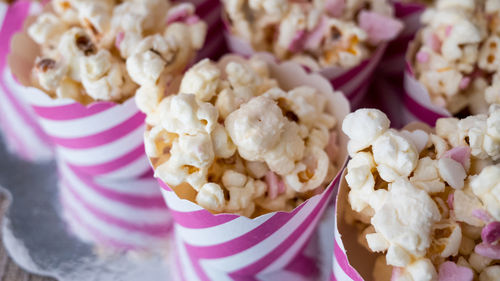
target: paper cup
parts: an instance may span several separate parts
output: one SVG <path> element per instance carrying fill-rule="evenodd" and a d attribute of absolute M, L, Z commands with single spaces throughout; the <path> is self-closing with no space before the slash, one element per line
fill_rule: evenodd
<path fill-rule="evenodd" d="M 372 78 L 373 74 L 381 59 L 387 46 L 386 44 L 382 44 L 373 52 L 369 58 L 363 61 L 357 66 L 348 69 L 344 69 L 339 67 L 330 67 L 320 70 L 319 73 L 331 83 L 335 90 L 340 91 L 347 97 L 353 108 L 357 108 L 361 103 L 365 97 Z M 257 52 L 248 43 L 230 33 L 228 24 L 226 22 L 224 32 L 228 48 L 230 52 L 244 56 L 250 56 Z M 225 16 L 223 12 L 223 21 Z"/>
<path fill-rule="evenodd" d="M 52 159 L 53 155 L 52 146 L 50 140 L 40 127 L 37 121 L 34 113 L 30 106 L 26 104 L 18 94 L 21 88 L 14 78 L 7 64 L 7 57 L 10 50 L 10 41 L 15 32 L 21 30 L 25 18 L 34 12 L 41 9 L 40 5 L 34 2 L 26 1 L 18 1 L 9 6 L 5 3 L 0 3 L 0 21 L 1 25 L 0 34 L 0 69 L 0 130 L 9 151 L 23 159 L 30 161 L 46 161 Z"/>
<path fill-rule="evenodd" d="M 408 45 L 415 36 L 421 26 L 420 21 L 420 17 L 426 7 L 424 4 L 416 3 L 410 3 L 394 0 L 393 2 L 395 14 L 395 17 L 404 23 L 404 28 L 397 38 L 389 43 L 381 63 L 376 72 L 385 76 L 398 79 L 403 79 L 405 56 Z"/>
<path fill-rule="evenodd" d="M 9 65 L 20 84 L 16 93 L 24 99 L 33 109 L 44 131 L 51 139 L 57 151 L 58 157 L 74 169 L 89 176 L 96 176 L 117 179 L 136 178 L 152 174 L 144 151 L 143 138 L 145 115 L 139 111 L 135 103 L 135 98 L 130 98 L 122 104 L 107 102 L 95 102 L 86 106 L 69 99 L 53 99 L 40 89 L 31 86 L 30 74 L 36 57 L 39 52 L 38 46 L 30 39 L 25 30 L 15 35 L 12 40 L 12 51 L 9 56 Z M 26 22 L 25 27 L 35 18 L 30 16 Z"/>
<path fill-rule="evenodd" d="M 409 44 L 406 57 L 404 76 L 404 93 L 403 91 L 404 112 L 403 117 L 407 123 L 416 121 L 419 122 L 423 122 L 433 127 L 438 118 L 442 118 L 451 117 L 452 115 L 447 109 L 434 105 L 430 99 L 430 95 L 426 87 L 417 80 L 414 73 L 412 63 L 419 46 L 418 34 L 416 39 Z"/>
<path fill-rule="evenodd" d="M 167 246 L 167 238 L 171 235 L 172 225 L 172 220 L 161 194 L 155 179 L 151 178 L 120 181 L 111 181 L 101 180 L 89 177 L 76 171 L 63 161 L 58 161 L 59 181 L 59 197 L 61 205 L 61 213 L 71 233 L 85 242 L 96 245 L 101 248 L 120 251 L 135 250 L 161 250 Z"/>
<path fill-rule="evenodd" d="M 331 281 L 356 281 L 373 280 L 375 279 L 373 275 L 376 258 L 384 255 L 381 253 L 373 253 L 363 246 L 358 242 L 359 230 L 354 226 L 348 224 L 345 220 L 347 212 L 353 212 L 348 201 L 348 196 L 349 188 L 345 178 L 348 169 L 344 169 L 339 182 L 338 194 L 336 199 L 335 218 L 334 245 L 333 264 L 333 273 L 331 277 Z M 407 125 L 402 129 L 413 131 L 419 129 L 428 132 L 432 131 L 430 127 L 422 123 L 414 122 Z M 378 280 L 390 280 L 392 269 L 390 266 L 385 266 L 381 274 L 389 274 Z"/>
<path fill-rule="evenodd" d="M 197 62 L 205 58 L 209 58 L 215 60 L 227 52 L 226 44 L 223 33 L 224 26 L 220 16 L 222 11 L 222 3 L 218 0 L 187 0 L 196 6 L 196 13 L 200 19 L 207 23 L 208 30 L 204 45 L 197 55 L 196 60 Z M 186 1 L 175 0 L 174 3 L 182 2 L 186 2 Z"/>
<path fill-rule="evenodd" d="M 172 214 L 176 236 L 176 245 L 179 267 L 184 280 L 248 280 L 282 271 L 289 266 L 309 240 L 333 193 L 342 168 L 347 158 L 346 148 L 347 138 L 340 132 L 340 124 L 349 111 L 349 103 L 341 93 L 334 92 L 329 82 L 318 74 L 308 74 L 300 65 L 290 62 L 278 64 L 273 62 L 273 57 L 268 54 L 258 55 L 267 62 L 270 68 L 271 77 L 277 79 L 281 87 L 285 90 L 305 85 L 313 87 L 329 97 L 328 108 L 338 119 L 339 141 L 340 148 L 337 163 L 340 171 L 324 192 L 309 199 L 291 212 L 272 212 L 253 219 L 233 214 L 213 214 L 194 203 L 178 197 L 171 188 L 159 180 L 163 195 Z M 241 56 L 224 56 L 219 63 L 222 67 L 228 61 L 241 60 Z"/>

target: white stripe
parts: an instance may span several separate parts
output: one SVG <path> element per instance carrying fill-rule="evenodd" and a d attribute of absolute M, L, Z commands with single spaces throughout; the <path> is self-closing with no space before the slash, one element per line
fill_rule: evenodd
<path fill-rule="evenodd" d="M 165 239 L 139 232 L 126 230 L 110 224 L 101 220 L 85 209 L 85 207 L 75 198 L 68 192 L 62 189 L 61 192 L 63 198 L 71 207 L 74 212 L 76 212 L 82 221 L 106 236 L 115 240 L 141 247 L 152 246 L 156 244 L 164 244 L 166 243 Z"/>
<path fill-rule="evenodd" d="M 186 228 L 179 225 L 177 227 L 177 231 L 188 244 L 195 246 L 203 246 L 218 245 L 237 238 L 251 231 L 264 223 L 273 216 L 269 215 L 266 215 L 253 220 L 250 223 L 250 219 L 242 216 L 226 223 L 216 226 L 207 228 L 197 229 Z"/>
<path fill-rule="evenodd" d="M 108 109 L 93 115 L 77 119 L 70 120 L 56 121 L 41 118 L 41 123 L 49 135 L 62 138 L 76 138 L 89 136 L 110 130 L 124 122 L 139 112 L 137 107 L 136 107 L 134 99 L 130 99 L 122 105 L 117 105 Z"/>
<path fill-rule="evenodd" d="M 149 178 L 147 179 L 128 180 L 120 181 L 104 179 L 96 179 L 95 182 L 100 185 L 106 190 L 110 190 L 121 193 L 130 195 L 145 196 L 162 196 L 156 180 L 157 179 Z"/>
<path fill-rule="evenodd" d="M 333 268 L 333 272 L 337 281 L 353 281 L 344 271 L 337 262 L 334 261 Z"/>
<path fill-rule="evenodd" d="M 183 270 L 183 278 L 184 280 L 195 281 L 200 280 L 196 274 L 195 270 L 187 253 L 183 242 L 179 235 L 176 234 L 175 237 L 176 248 L 177 254 L 179 256 L 175 257 L 178 258 L 181 266 L 182 266 Z M 212 279 L 215 280 L 219 280 L 217 279 Z"/>
<path fill-rule="evenodd" d="M 112 200 L 101 195 L 79 180 L 70 170 L 65 168 L 65 166 L 61 166 L 60 172 L 62 177 L 66 179 L 71 186 L 70 188 L 82 198 L 86 202 L 93 205 L 96 208 L 105 213 L 132 223 L 148 223 L 153 224 L 160 223 L 164 223 L 171 219 L 167 209 L 144 209 L 129 205 L 126 203 Z M 145 188 L 147 185 L 142 186 L 137 186 L 137 189 Z"/>
<path fill-rule="evenodd" d="M 81 166 L 97 165 L 98 164 L 106 163 L 123 156 L 143 144 L 143 137 L 145 126 L 140 126 L 127 135 L 117 140 L 107 144 L 86 149 L 74 149 L 62 147 L 58 147 L 59 155 L 73 164 Z"/>

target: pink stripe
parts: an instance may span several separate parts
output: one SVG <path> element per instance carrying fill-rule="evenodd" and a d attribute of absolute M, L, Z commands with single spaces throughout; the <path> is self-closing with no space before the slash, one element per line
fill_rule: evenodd
<path fill-rule="evenodd" d="M 330 81 L 334 87 L 335 88 L 340 88 L 350 81 L 355 77 L 370 63 L 372 59 L 366 59 L 359 65 L 349 70 L 345 73 L 341 75 L 330 80 Z"/>
<path fill-rule="evenodd" d="M 108 237 L 97 229 L 86 223 L 79 215 L 76 210 L 72 208 L 69 203 L 62 199 L 62 206 L 64 210 L 70 217 L 75 220 L 71 222 L 67 222 L 71 229 L 71 224 L 77 224 L 86 229 L 95 239 L 95 241 L 101 244 L 119 249 L 129 250 L 133 250 L 139 248 L 135 245 L 125 243 L 118 241 L 113 238 Z M 79 234 L 74 231 L 77 236 Z"/>
<path fill-rule="evenodd" d="M 354 281 L 364 281 L 356 270 L 352 268 L 352 267 L 349 263 L 346 255 L 342 250 L 338 244 L 336 240 L 335 242 L 334 247 L 334 253 L 336 262 L 337 262 L 342 270 Z"/>
<path fill-rule="evenodd" d="M 113 190 L 106 188 L 93 181 L 91 177 L 85 176 L 78 172 L 73 170 L 74 175 L 83 183 L 90 188 L 102 196 L 111 200 L 123 203 L 134 207 L 146 209 L 165 208 L 165 202 L 162 196 L 157 196 L 135 195 L 131 194 L 123 193 Z M 139 185 L 137 188 L 141 188 Z"/>
<path fill-rule="evenodd" d="M 425 6 L 421 4 L 411 3 L 403 3 L 397 2 L 394 4 L 395 10 L 395 14 L 397 18 L 402 18 L 412 14 L 418 13 L 422 12 L 425 8 Z"/>
<path fill-rule="evenodd" d="M 61 184 L 62 182 L 63 187 L 66 187 L 76 200 L 91 213 L 100 220 L 104 221 L 108 224 L 117 226 L 126 230 L 146 234 L 151 236 L 162 237 L 169 233 L 172 228 L 172 222 L 169 220 L 161 223 L 153 224 L 142 223 L 138 224 L 115 217 L 111 214 L 109 214 L 100 210 L 91 204 L 88 203 L 75 189 L 68 181 L 67 179 L 63 178 Z M 167 212 L 166 208 L 163 209 Z"/>
<path fill-rule="evenodd" d="M 319 268 L 317 266 L 317 260 L 313 258 L 307 256 L 303 254 L 303 250 L 301 250 L 299 255 L 291 262 L 286 266 L 285 270 L 296 273 L 301 276 L 308 277 L 310 277 L 317 276 L 319 272 Z M 304 245 L 306 246 L 309 242 L 308 242 Z"/>
<path fill-rule="evenodd" d="M 337 279 L 336 279 L 334 274 L 332 273 L 330 277 L 330 281 L 337 281 Z"/>
<path fill-rule="evenodd" d="M 270 253 L 261 259 L 254 263 L 244 268 L 232 273 L 231 276 L 236 275 L 245 275 L 254 273 L 258 273 L 264 269 L 286 252 L 300 238 L 310 225 L 316 225 L 324 210 L 327 202 L 333 190 L 333 187 L 325 191 L 325 193 L 322 198 L 312 212 L 308 216 L 304 222 L 302 222 L 298 228 L 294 230 L 293 234 L 291 235 Z"/>
<path fill-rule="evenodd" d="M 212 0 L 207 0 L 205 1 L 196 7 L 196 13 L 200 18 L 204 19 L 205 16 L 210 13 L 215 9 L 221 9 L 221 5 L 219 1 Z"/>
<path fill-rule="evenodd" d="M 88 175 L 104 175 L 110 173 L 127 166 L 141 157 L 145 157 L 144 147 L 141 143 L 138 147 L 118 158 L 116 158 L 106 163 L 87 166 L 82 166 L 74 164 L 68 163 L 72 168 Z M 69 163 L 72 159 L 67 159 Z M 145 168 L 149 170 L 146 166 Z"/>
<path fill-rule="evenodd" d="M 193 229 L 198 229 L 209 228 L 224 224 L 234 220 L 239 216 L 234 215 L 230 215 L 224 214 L 216 215 L 212 214 L 205 210 L 194 211 L 186 213 L 173 210 L 170 209 L 170 213 L 177 224 L 183 227 Z"/>
<path fill-rule="evenodd" d="M 22 28 L 24 20 L 29 14 L 30 1 L 20 0 L 9 6 L 7 11 L 5 15 L 4 23 L 0 31 L 0 42 L 3 42 L 0 45 L 0 68 L 3 69 L 6 65 L 7 59 L 7 55 L 10 51 L 10 38 L 18 31 Z"/>
<path fill-rule="evenodd" d="M 44 119 L 58 121 L 65 121 L 69 120 L 82 118 L 90 116 L 99 113 L 108 109 L 112 108 L 115 104 L 108 102 L 99 102 L 88 106 L 84 106 L 79 103 L 75 102 L 70 104 L 58 106 L 40 106 L 34 105 L 32 106 L 37 115 Z"/>
<path fill-rule="evenodd" d="M 107 144 L 120 139 L 130 133 L 137 128 L 143 125 L 145 117 L 142 112 L 137 112 L 136 114 L 127 120 L 120 124 L 112 128 L 102 132 L 89 136 L 82 137 L 76 138 L 61 138 L 52 136 L 53 141 L 57 144 L 66 148 L 79 149 L 93 148 L 99 146 Z M 100 120 L 102 123 L 108 120 Z M 87 124 L 90 126 L 93 124 Z"/>
<path fill-rule="evenodd" d="M 428 109 L 421 105 L 416 101 L 406 92 L 405 93 L 403 100 L 405 106 L 415 117 L 433 127 L 438 119 L 448 117 L 435 112 L 429 109 Z"/>

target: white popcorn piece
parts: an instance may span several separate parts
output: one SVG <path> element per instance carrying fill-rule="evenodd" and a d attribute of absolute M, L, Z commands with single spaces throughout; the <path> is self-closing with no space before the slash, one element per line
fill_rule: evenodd
<path fill-rule="evenodd" d="M 434 266 L 429 259 L 422 258 L 415 261 L 403 269 L 399 276 L 394 278 L 394 281 L 431 281 L 438 280 L 438 275 Z"/>
<path fill-rule="evenodd" d="M 345 117 L 342 126 L 343 131 L 350 139 L 348 146 L 349 153 L 351 156 L 355 153 L 368 147 L 380 136 L 389 129 L 390 121 L 384 113 L 375 109 L 360 109 L 352 113 L 351 113 Z"/>
<path fill-rule="evenodd" d="M 247 181 L 247 177 L 245 175 L 232 170 L 226 170 L 223 175 L 222 180 L 223 185 L 226 187 L 244 187 Z"/>
<path fill-rule="evenodd" d="M 500 276 L 500 266 L 498 265 L 493 265 L 495 266 L 490 266 L 486 268 L 480 273 L 479 277 L 479 281 L 491 281 L 498 280 L 498 276 Z"/>
<path fill-rule="evenodd" d="M 167 131 L 179 134 L 186 134 L 195 135 L 200 132 L 212 133 L 217 123 L 217 110 L 209 103 L 201 102 L 196 99 L 194 94 L 180 94 L 166 97 L 158 106 L 162 125 Z"/>
<path fill-rule="evenodd" d="M 60 37 L 67 29 L 67 25 L 63 22 L 56 16 L 50 13 L 45 13 L 40 15 L 32 25 L 27 30 L 30 37 L 37 43 L 41 45 L 56 45 L 57 41 Z"/>
<path fill-rule="evenodd" d="M 212 183 L 205 183 L 199 191 L 196 197 L 196 202 L 201 206 L 209 210 L 213 211 L 218 212 L 222 211 L 225 207 L 225 201 L 224 194 L 222 188 L 218 184 Z"/>
<path fill-rule="evenodd" d="M 35 65 L 34 74 L 38 82 L 42 88 L 48 91 L 55 91 L 59 86 L 64 79 L 68 72 L 68 66 L 60 62 L 56 62 L 55 60 L 48 58 L 38 58 Z"/>
<path fill-rule="evenodd" d="M 224 126 L 218 123 L 217 122 L 214 129 L 211 134 L 212 140 L 214 147 L 215 156 L 222 158 L 228 158 L 234 155 L 236 151 L 236 147 L 230 138 Z"/>
<path fill-rule="evenodd" d="M 490 258 L 484 257 L 474 252 L 469 256 L 469 260 L 468 261 L 472 268 L 477 272 L 482 272 L 485 268 L 489 266 L 492 261 Z"/>
<path fill-rule="evenodd" d="M 388 182 L 393 182 L 399 177 L 403 176 L 404 177 L 409 176 L 412 171 L 416 168 L 418 161 L 418 153 L 416 147 L 405 138 L 403 137 L 397 132 L 393 130 L 388 130 L 374 141 L 372 145 L 372 148 L 374 159 L 377 164 L 377 169 L 382 179 Z"/>
<path fill-rule="evenodd" d="M 308 147 L 305 151 L 306 158 L 302 162 L 295 164 L 295 169 L 284 177 L 285 183 L 296 191 L 301 192 L 309 191 L 321 186 L 327 174 L 330 161 L 325 151 L 317 147 Z"/>
<path fill-rule="evenodd" d="M 400 131 L 400 132 L 404 137 L 413 142 L 419 154 L 425 147 L 426 147 L 429 141 L 429 134 L 421 130 L 416 130 L 411 132 L 404 130 Z"/>
<path fill-rule="evenodd" d="M 480 210 L 484 208 L 481 203 L 479 199 L 473 194 L 471 189 L 468 187 L 463 190 L 456 190 L 453 194 L 453 204 L 454 214 L 457 221 L 461 221 L 473 226 L 483 226 L 484 222 L 472 215 L 475 210 Z"/>
<path fill-rule="evenodd" d="M 80 68 L 80 58 L 86 56 L 94 55 L 97 51 L 96 45 L 92 42 L 90 38 L 82 28 L 74 27 L 64 33 L 61 37 L 57 49 L 58 51 L 64 59 L 64 61 L 68 66 L 68 76 L 75 81 L 79 82 L 81 81 Z"/>
<path fill-rule="evenodd" d="M 461 243 L 462 237 L 462 233 L 461 228 L 459 224 L 451 220 L 446 220 L 433 225 L 433 232 L 435 236 L 432 241 L 433 249 L 438 249 L 437 254 L 444 258 L 457 255 L 459 251 Z M 443 237 L 443 233 L 449 234 Z"/>
<path fill-rule="evenodd" d="M 221 73 L 218 67 L 214 63 L 207 59 L 204 59 L 188 70 L 185 74 L 182 80 L 179 91 L 182 93 L 191 93 L 196 95 L 197 99 L 205 102 L 210 101 L 215 94 L 218 87 L 220 77 Z"/>
<path fill-rule="evenodd" d="M 483 169 L 479 175 L 471 180 L 470 185 L 473 192 L 477 197 L 481 200 L 489 214 L 495 218 L 495 220 L 500 220 L 500 166 L 490 166 Z"/>
<path fill-rule="evenodd" d="M 266 164 L 262 162 L 252 161 L 247 161 L 246 163 L 246 167 L 251 175 L 253 177 L 257 179 L 263 178 L 263 177 L 268 173 L 269 169 Z"/>
<path fill-rule="evenodd" d="M 464 181 L 467 175 L 465 170 L 463 166 L 458 162 L 450 158 L 442 158 L 438 160 L 438 170 L 441 177 L 444 181 L 448 183 L 452 188 L 457 189 L 462 189 L 464 186 Z"/>
<path fill-rule="evenodd" d="M 438 165 L 438 161 L 434 160 L 429 157 L 425 157 L 420 159 L 414 172 L 410 180 L 417 188 L 424 190 L 430 194 L 439 193 L 445 190 L 445 184 L 441 179 L 439 173 Z"/>
<path fill-rule="evenodd" d="M 371 222 L 377 232 L 387 240 L 391 246 L 388 248 L 387 259 L 388 264 L 396 266 L 407 266 L 412 257 L 423 257 L 427 249 L 431 244 L 430 236 L 432 225 L 440 220 L 441 216 L 435 203 L 426 192 L 416 188 L 410 182 L 400 179 L 389 185 L 389 190 L 385 201 L 379 210 L 376 210 L 375 215 L 372 217 Z"/>
<path fill-rule="evenodd" d="M 135 100 L 138 107 L 143 113 L 150 114 L 154 111 L 163 95 L 164 89 L 161 83 L 157 84 L 148 83 L 143 85 L 138 88 L 135 94 Z"/>
<path fill-rule="evenodd" d="M 490 72 L 495 72 L 499 69 L 500 65 L 500 37 L 496 35 L 492 35 L 484 42 L 479 52 L 478 65 L 481 69 Z"/>

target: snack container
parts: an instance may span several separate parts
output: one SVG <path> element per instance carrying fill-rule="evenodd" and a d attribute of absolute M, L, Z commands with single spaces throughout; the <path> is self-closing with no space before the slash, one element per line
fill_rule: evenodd
<path fill-rule="evenodd" d="M 319 73 L 330 82 L 334 89 L 343 92 L 351 104 L 353 108 L 357 108 L 361 103 L 367 94 L 368 88 L 375 70 L 379 64 L 387 46 L 387 44 L 381 44 L 371 55 L 369 58 L 363 61 L 358 65 L 349 69 L 345 69 L 338 67 L 330 67 L 320 70 Z M 238 54 L 244 56 L 250 56 L 255 53 L 255 50 L 245 41 L 229 33 L 228 23 L 226 24 L 225 33 L 228 48 L 231 53 Z"/>
<path fill-rule="evenodd" d="M 348 199 L 349 187 L 345 178 L 348 169 L 345 169 L 342 174 L 339 183 L 338 193 L 336 198 L 335 213 L 334 244 L 333 263 L 333 272 L 331 276 L 331 281 L 353 281 L 376 280 L 391 280 L 392 270 L 390 266 L 378 267 L 377 272 L 380 276 L 374 276 L 374 270 L 377 257 L 382 256 L 382 253 L 374 253 L 369 250 L 358 242 L 358 238 L 359 230 L 353 225 L 348 224 L 344 218 L 352 216 L 349 212 L 353 212 L 349 204 Z M 415 122 L 406 125 L 403 129 L 407 130 L 411 132 L 415 130 L 431 131 L 430 127 L 423 123 Z"/>
<path fill-rule="evenodd" d="M 43 130 L 51 139 L 54 144 L 58 157 L 74 169 L 89 176 L 95 176 L 118 179 L 137 178 L 150 174 L 148 160 L 144 152 L 142 136 L 144 129 L 144 122 L 145 116 L 137 107 L 133 97 L 120 104 L 111 102 L 94 102 L 88 105 L 84 105 L 71 99 L 53 99 L 43 91 L 32 86 L 30 77 L 32 68 L 39 50 L 37 45 L 27 35 L 26 28 L 35 18 L 30 16 L 26 21 L 24 31 L 16 34 L 12 40 L 12 50 L 8 59 L 13 74 L 19 83 L 17 95 L 23 98 L 33 109 Z"/>
<path fill-rule="evenodd" d="M 159 179 L 163 195 L 171 211 L 174 222 L 175 243 L 177 267 L 180 280 L 254 280 L 271 276 L 291 267 L 306 270 L 307 266 L 300 267 L 306 261 L 299 259 L 298 263 L 292 263 L 310 239 L 336 188 L 340 173 L 347 159 L 346 147 L 347 139 L 339 130 L 339 154 L 335 162 L 339 170 L 335 178 L 322 193 L 312 197 L 290 212 L 273 212 L 251 219 L 237 214 L 213 214 L 196 204 L 180 198 L 170 187 Z M 313 87 L 329 97 L 328 110 L 334 114 L 339 124 L 350 111 L 347 99 L 341 93 L 334 93 L 330 83 L 318 74 L 309 74 L 299 65 L 291 62 L 275 63 L 273 57 L 268 54 L 258 54 L 268 63 L 272 79 L 276 79 L 284 90 L 304 85 Z M 219 63 L 223 65 L 230 61 L 242 59 L 236 56 L 224 56 Z M 315 278 L 309 274 L 305 280 Z"/>
<path fill-rule="evenodd" d="M 7 57 L 10 51 L 10 41 L 15 32 L 21 30 L 25 18 L 30 14 L 40 9 L 42 7 L 35 2 L 27 1 L 18 1 L 9 6 L 5 3 L 0 3 L 0 39 L 2 43 L 0 47 L 0 129 L 7 147 L 10 152 L 25 160 L 32 161 L 47 161 L 53 158 L 53 152 L 51 143 L 49 138 L 41 128 L 37 121 L 34 113 L 30 106 L 25 103 L 18 93 L 22 89 L 13 76 L 7 64 Z"/>
<path fill-rule="evenodd" d="M 142 179 L 134 179 L 122 181 L 97 179 L 78 172 L 63 161 L 58 161 L 59 189 L 59 198 L 61 206 L 61 214 L 70 233 L 85 242 L 93 245 L 98 249 L 110 252 L 137 251 L 157 251 L 166 247 L 172 230 L 172 220 L 155 180 L 151 177 Z"/>
<path fill-rule="evenodd" d="M 415 56 L 417 49 L 417 44 L 418 38 L 415 41 L 411 42 L 407 50 L 404 75 L 404 91 L 403 93 L 404 113 L 402 117 L 405 123 L 416 122 L 423 122 L 433 127 L 438 118 L 442 118 L 451 117 L 452 115 L 447 109 L 434 105 L 430 98 L 430 94 L 423 84 L 418 81 L 413 71 L 412 60 Z"/>

